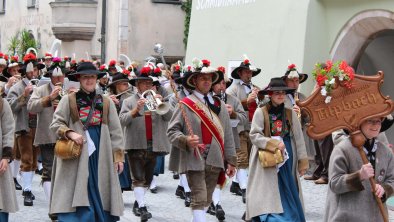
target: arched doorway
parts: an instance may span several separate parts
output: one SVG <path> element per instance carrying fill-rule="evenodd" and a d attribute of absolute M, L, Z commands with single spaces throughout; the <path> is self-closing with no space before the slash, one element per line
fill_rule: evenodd
<path fill-rule="evenodd" d="M 359 13 L 346 23 L 338 35 L 330 52 L 331 57 L 334 61 L 343 59 L 347 61 L 351 64 L 358 74 L 373 75 L 379 71 L 383 71 L 385 75 L 382 89 L 383 95 L 388 95 L 394 100 L 394 89 L 391 85 L 394 81 L 394 12 L 383 10 L 370 10 Z M 389 142 L 394 143 L 394 129 L 390 128 L 386 133 Z"/>

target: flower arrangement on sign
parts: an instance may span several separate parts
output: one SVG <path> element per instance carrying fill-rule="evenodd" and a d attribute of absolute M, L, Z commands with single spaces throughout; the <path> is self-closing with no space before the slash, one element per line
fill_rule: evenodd
<path fill-rule="evenodd" d="M 347 62 L 343 60 L 338 61 L 334 63 L 330 60 L 325 63 L 317 63 L 312 73 L 316 81 L 320 88 L 321 95 L 326 97 L 325 103 L 330 103 L 331 99 L 331 93 L 336 84 L 336 80 L 338 80 L 340 84 L 344 86 L 349 89 L 352 88 L 353 84 L 352 81 L 354 78 L 355 73 L 353 68 L 347 64 Z"/>

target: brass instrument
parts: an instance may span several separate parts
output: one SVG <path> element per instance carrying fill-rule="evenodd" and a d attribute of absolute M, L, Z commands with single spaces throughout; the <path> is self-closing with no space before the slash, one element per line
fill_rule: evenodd
<path fill-rule="evenodd" d="M 33 79 L 29 80 L 30 84 L 33 85 L 33 88 L 36 88 L 40 80 L 38 79 Z"/>
<path fill-rule="evenodd" d="M 63 83 L 59 82 L 54 85 L 62 87 L 61 88 L 61 90 L 59 92 L 59 96 L 62 97 L 68 94 L 67 90 L 65 88 Z"/>
<path fill-rule="evenodd" d="M 225 104 L 227 100 L 227 98 L 226 94 L 224 90 L 221 90 L 220 93 L 220 98 Z"/>
<path fill-rule="evenodd" d="M 152 90 L 147 90 L 139 97 L 144 98 L 147 100 L 145 104 L 150 111 L 155 112 L 160 115 L 162 115 L 166 114 L 169 110 L 170 108 L 168 104 L 167 103 L 163 103 L 160 99 L 156 98 L 155 97 L 156 93 Z"/>
<path fill-rule="evenodd" d="M 299 94 L 300 93 L 296 92 L 294 94 L 294 98 L 295 104 L 293 105 L 299 108 L 296 104 L 297 101 L 299 101 Z M 298 110 L 300 111 L 295 114 L 297 114 L 297 118 L 301 121 L 301 110 Z"/>

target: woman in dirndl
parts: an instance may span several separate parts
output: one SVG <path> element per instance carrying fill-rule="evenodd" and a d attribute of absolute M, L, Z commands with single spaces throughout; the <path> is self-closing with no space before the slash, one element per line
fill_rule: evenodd
<path fill-rule="evenodd" d="M 255 222 L 281 222 L 285 221 L 300 222 L 304 222 L 305 218 L 302 203 L 302 194 L 299 176 L 302 176 L 308 168 L 308 160 L 304 141 L 301 126 L 296 114 L 293 110 L 284 107 L 284 102 L 287 94 L 293 92 L 294 89 L 287 87 L 284 81 L 280 78 L 273 78 L 266 89 L 259 92 L 260 94 L 269 94 L 270 100 L 264 107 L 256 109 L 252 122 L 250 137 L 253 144 L 252 151 L 250 157 L 250 167 L 246 201 L 246 219 L 250 219 Z M 271 167 L 263 167 L 260 162 L 259 157 L 259 150 L 265 150 L 274 151 L 274 149 L 279 149 L 284 157 L 284 163 Z"/>
<path fill-rule="evenodd" d="M 69 139 L 82 146 L 82 152 L 80 156 L 74 159 L 63 159 L 56 157 L 53 164 L 52 180 L 52 191 L 50 205 L 50 214 L 57 214 L 59 222 L 79 221 L 102 222 L 118 221 L 123 213 L 124 206 L 119 181 L 118 174 L 122 172 L 124 159 L 123 151 L 124 143 L 122 130 L 115 106 L 110 98 L 95 93 L 96 80 L 105 74 L 98 71 L 91 62 L 82 62 L 78 67 L 76 72 L 68 76 L 71 81 L 80 81 L 80 90 L 76 93 L 71 93 L 61 98 L 50 127 L 60 138 Z"/>

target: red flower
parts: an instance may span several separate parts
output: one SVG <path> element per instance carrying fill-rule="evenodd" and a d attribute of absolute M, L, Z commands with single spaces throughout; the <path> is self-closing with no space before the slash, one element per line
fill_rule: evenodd
<path fill-rule="evenodd" d="M 216 69 L 224 74 L 225 72 L 225 67 L 221 66 Z"/>
<path fill-rule="evenodd" d="M 122 73 L 127 76 L 128 76 L 130 75 L 130 71 L 125 69 L 125 71 L 124 69 Z"/>
<path fill-rule="evenodd" d="M 64 61 L 68 61 L 69 59 L 68 55 L 67 57 L 66 55 L 64 58 Z"/>
<path fill-rule="evenodd" d="M 318 74 L 316 78 L 316 80 L 319 86 L 324 86 L 325 84 L 325 80 L 329 79 L 327 77 L 327 76 L 320 74 Z"/>
<path fill-rule="evenodd" d="M 333 64 L 331 60 L 327 60 L 326 63 L 325 71 L 330 72 L 332 68 Z"/>
<path fill-rule="evenodd" d="M 148 66 L 146 66 L 141 69 L 141 74 L 148 75 L 149 75 L 149 74 L 151 70 L 152 69 Z"/>
<path fill-rule="evenodd" d="M 52 54 L 48 53 L 45 53 L 45 57 L 52 57 Z"/>
<path fill-rule="evenodd" d="M 18 62 L 19 59 L 18 56 L 11 56 L 11 61 L 14 62 Z"/>
<path fill-rule="evenodd" d="M 54 57 L 52 60 L 52 62 L 56 63 L 60 63 L 61 61 L 62 60 L 58 57 Z"/>
<path fill-rule="evenodd" d="M 85 59 L 81 59 L 80 62 L 85 62 L 86 60 Z"/>
<path fill-rule="evenodd" d="M 106 69 L 105 65 L 101 65 L 99 69 L 101 71 L 105 71 Z"/>
<path fill-rule="evenodd" d="M 109 66 L 115 66 L 116 64 L 116 60 L 112 60 L 109 62 Z"/>
<path fill-rule="evenodd" d="M 354 86 L 353 85 L 352 81 L 346 81 L 345 83 L 344 81 L 344 86 L 349 89 L 350 89 Z"/>
<path fill-rule="evenodd" d="M 36 56 L 34 54 L 30 53 L 29 53 L 25 55 L 23 59 L 23 60 L 25 63 L 36 60 Z"/>
<path fill-rule="evenodd" d="M 154 70 L 154 73 L 159 74 L 157 73 L 161 73 L 161 69 L 158 67 L 157 66 Z"/>
<path fill-rule="evenodd" d="M 178 65 L 175 66 L 175 71 L 180 71 L 180 66 Z"/>
<path fill-rule="evenodd" d="M 7 60 L 9 59 L 8 55 L 4 55 L 4 59 Z"/>
<path fill-rule="evenodd" d="M 191 66 L 187 66 L 187 71 L 190 72 L 192 68 Z"/>
<path fill-rule="evenodd" d="M 4 56 L 4 55 L 1 51 L 0 53 L 0 58 L 3 58 Z"/>
<path fill-rule="evenodd" d="M 250 64 L 250 63 L 249 59 L 245 59 L 244 61 L 244 65 L 246 65 Z"/>
<path fill-rule="evenodd" d="M 294 64 L 292 64 L 288 66 L 288 70 L 292 70 L 296 68 L 296 65 Z"/>
<path fill-rule="evenodd" d="M 76 64 L 76 60 L 72 60 L 71 63 L 72 64 Z"/>
<path fill-rule="evenodd" d="M 202 59 L 203 66 L 208 67 L 210 66 L 210 61 L 205 59 L 203 61 Z"/>

